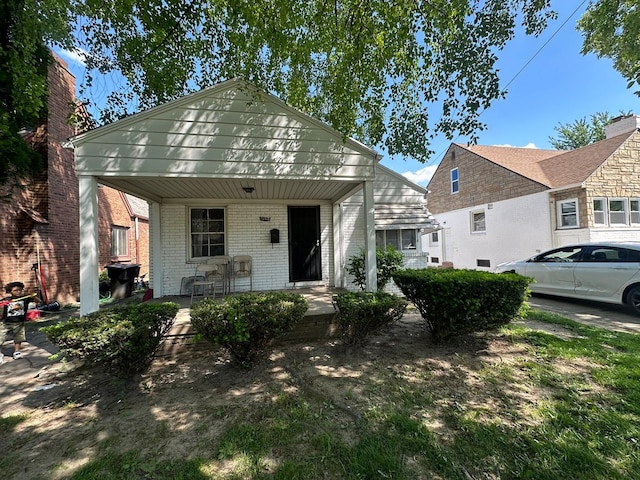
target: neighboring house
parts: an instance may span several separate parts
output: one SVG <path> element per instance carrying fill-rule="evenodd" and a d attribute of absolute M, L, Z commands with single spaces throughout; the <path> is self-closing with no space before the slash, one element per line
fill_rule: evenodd
<path fill-rule="evenodd" d="M 149 263 L 149 236 L 148 205 L 146 201 L 103 185 L 98 185 L 99 222 L 99 269 L 114 263 L 140 264 L 140 275 L 148 275 Z"/>
<path fill-rule="evenodd" d="M 75 80 L 64 61 L 54 55 L 48 74 L 48 120 L 27 137 L 42 155 L 44 166 L 43 172 L 19 189 L 14 189 L 9 203 L 0 202 L 0 288 L 10 281 L 23 281 L 28 292 L 36 291 L 36 267 L 39 259 L 46 289 L 47 300 L 63 303 L 78 302 L 80 294 L 80 254 L 78 178 L 75 169 L 73 153 L 61 145 L 78 131 L 67 121 L 72 112 L 78 113 L 75 94 Z M 116 259 L 141 263 L 141 273 L 148 269 L 148 235 L 146 204 L 141 208 L 139 199 L 123 198 L 119 192 L 114 191 L 101 196 L 99 201 L 100 239 L 111 239 L 113 226 L 126 229 L 127 250 L 118 250 L 124 257 L 113 257 L 108 250 L 100 255 L 100 266 L 96 267 L 94 275 L 98 279 L 99 270 Z M 9 188 L 0 188 L 1 195 L 9 193 Z M 137 237 L 131 232 L 140 232 Z M 109 248 L 109 242 L 102 242 Z M 126 237 L 120 233 L 119 239 Z"/>
<path fill-rule="evenodd" d="M 374 194 L 376 246 L 382 248 L 392 246 L 403 253 L 405 267 L 410 268 L 424 268 L 429 266 L 429 253 L 424 251 L 422 236 L 439 228 L 435 218 L 426 208 L 426 189 L 412 182 L 405 177 L 379 164 L 375 168 Z M 344 235 L 351 235 L 348 239 L 343 256 L 347 265 L 351 257 L 360 253 L 360 246 L 364 246 L 364 239 L 357 237 L 362 231 L 358 223 L 363 217 L 363 194 L 359 192 L 341 204 L 341 216 L 346 224 L 353 224 L 354 228 L 345 230 Z M 352 288 L 353 278 L 347 274 L 345 287 Z M 389 286 L 386 290 L 396 293 L 400 292 L 395 286 Z"/>
<path fill-rule="evenodd" d="M 425 241 L 433 261 L 450 262 L 457 268 L 492 269 L 500 263 L 524 258 L 554 247 L 576 242 L 611 240 L 640 240 L 640 120 L 636 115 L 618 119 L 608 127 L 605 140 L 571 151 L 563 151 L 505 147 L 451 145 L 428 185 L 428 207 L 442 227 L 442 231 L 432 233 Z"/>
<path fill-rule="evenodd" d="M 13 189 L 10 203 L 0 203 L 0 281 L 3 285 L 11 281 L 23 281 L 29 293 L 36 289 L 36 271 L 31 268 L 40 258 L 48 299 L 63 303 L 76 301 L 79 290 L 78 266 L 80 259 L 78 244 L 79 235 L 78 216 L 78 182 L 73 163 L 73 154 L 60 145 L 70 136 L 77 133 L 67 120 L 75 105 L 75 81 L 62 60 L 55 58 L 48 72 L 49 101 L 47 122 L 39 127 L 29 136 L 44 160 L 44 171 L 26 185 L 24 189 Z M 2 193 L 9 193 L 8 189 L 4 188 Z"/>
<path fill-rule="evenodd" d="M 93 274 L 99 263 L 95 223 L 100 183 L 149 201 L 150 273 L 154 297 L 180 294 L 184 279 L 194 275 L 197 264 L 216 254 L 253 256 L 253 290 L 287 289 L 320 285 L 354 288 L 344 270 L 349 257 L 364 248 L 367 267 L 367 288 L 376 289 L 375 264 L 376 226 L 385 242 L 394 243 L 388 222 L 395 213 L 389 205 L 405 203 L 402 193 L 411 191 L 412 202 L 423 208 L 425 191 L 378 165 L 379 155 L 370 148 L 339 133 L 242 80 L 234 79 L 72 138 L 68 146 L 74 149 L 82 202 L 80 208 L 82 263 L 81 314 L 97 310 L 98 284 Z M 434 220 L 421 213 L 404 230 L 428 229 Z M 380 204 L 376 221 L 375 197 L 386 204 Z M 412 208 L 404 204 L 404 215 Z"/>

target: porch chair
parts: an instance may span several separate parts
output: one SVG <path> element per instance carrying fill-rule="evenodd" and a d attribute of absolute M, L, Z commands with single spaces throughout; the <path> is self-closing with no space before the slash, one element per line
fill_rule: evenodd
<path fill-rule="evenodd" d="M 230 293 L 231 287 L 232 261 L 232 257 L 227 255 L 218 255 L 210 258 L 207 262 L 207 264 L 216 265 L 219 270 L 217 275 L 220 282 L 223 287 L 223 295 Z"/>
<path fill-rule="evenodd" d="M 210 297 L 215 299 L 216 289 L 220 287 L 223 295 L 224 295 L 224 282 L 225 278 L 222 272 L 221 265 L 207 262 L 196 265 L 195 278 L 192 284 L 191 297 L 191 305 L 194 301 L 194 297 L 201 296 L 203 298 Z"/>
<path fill-rule="evenodd" d="M 250 287 L 249 291 L 252 291 L 252 257 L 249 255 L 237 255 L 233 257 L 233 291 L 236 292 L 236 278 L 249 278 Z"/>

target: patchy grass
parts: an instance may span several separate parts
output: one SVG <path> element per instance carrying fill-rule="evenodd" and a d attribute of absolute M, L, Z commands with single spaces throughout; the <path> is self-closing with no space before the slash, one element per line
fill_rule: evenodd
<path fill-rule="evenodd" d="M 93 373 L 81 372 L 38 397 L 26 397 L 23 413 L 1 417 L 0 449 L 7 453 L 0 463 L 5 477 L 88 480 L 93 479 L 387 479 L 640 479 L 640 336 L 598 329 L 534 310 L 523 323 L 511 324 L 494 333 L 465 337 L 447 345 L 434 345 L 415 315 L 409 315 L 354 353 L 333 342 L 282 346 L 250 373 L 234 367 L 223 353 L 204 343 L 186 344 L 179 355 L 157 360 L 148 375 L 125 388 Z M 555 335 L 527 325 L 547 324 L 567 334 Z"/>

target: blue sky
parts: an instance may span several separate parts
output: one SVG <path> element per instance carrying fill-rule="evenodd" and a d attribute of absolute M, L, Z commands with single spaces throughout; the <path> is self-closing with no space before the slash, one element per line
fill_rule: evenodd
<path fill-rule="evenodd" d="M 627 111 L 640 114 L 640 98 L 626 87 L 627 83 L 615 69 L 610 59 L 599 59 L 593 54 L 581 55 L 582 35 L 574 28 L 589 2 L 584 0 L 562 0 L 552 2 L 552 6 L 558 13 L 558 18 L 537 38 L 524 35 L 516 36 L 499 55 L 501 85 L 505 85 L 515 78 L 509 86 L 506 98 L 496 102 L 479 117 L 488 127 L 479 134 L 478 145 L 508 145 L 518 147 L 553 148 L 547 139 L 558 136 L 554 128 L 561 124 L 569 124 L 585 116 L 588 120 L 595 112 L 607 112 L 614 116 Z M 425 187 L 451 142 L 443 138 L 432 145 L 436 154 L 427 165 L 412 160 L 385 158 L 380 163 L 405 176 Z M 459 137 L 452 140 L 457 143 L 466 143 L 469 138 Z M 536 55 L 538 51 L 548 41 L 547 45 Z M 525 70 L 517 74 L 526 65 Z"/>
<path fill-rule="evenodd" d="M 493 102 L 492 106 L 481 114 L 480 118 L 488 127 L 479 134 L 478 143 L 482 145 L 508 145 L 517 147 L 552 148 L 548 137 L 557 135 L 554 128 L 561 124 L 568 124 L 584 117 L 588 118 L 596 112 L 607 112 L 614 116 L 627 111 L 640 114 L 640 97 L 625 87 L 627 83 L 613 67 L 611 59 L 599 59 L 593 54 L 581 55 L 582 36 L 575 28 L 577 21 L 588 5 L 588 0 L 557 0 L 552 2 L 552 6 L 558 13 L 558 19 L 551 22 L 546 30 L 537 38 L 520 33 L 498 55 L 500 59 L 498 64 L 502 87 L 508 85 L 506 99 Z M 451 142 L 466 143 L 468 138 L 458 137 L 451 140 L 444 138 L 437 139 L 432 145 L 435 154 L 426 165 L 410 159 L 385 157 L 380 163 L 422 185 L 426 185 Z M 80 81 L 85 70 L 71 55 L 59 52 L 70 64 L 70 68 Z M 112 82 L 106 80 L 102 86 Z"/>

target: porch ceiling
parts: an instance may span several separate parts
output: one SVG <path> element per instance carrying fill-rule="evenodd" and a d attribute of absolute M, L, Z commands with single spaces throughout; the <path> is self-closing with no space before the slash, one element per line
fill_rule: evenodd
<path fill-rule="evenodd" d="M 238 200 L 328 200 L 336 201 L 353 192 L 360 183 L 355 181 L 309 180 L 273 180 L 239 179 L 190 178 L 162 177 L 144 177 L 97 177 L 98 183 L 106 185 L 142 198 L 151 201 L 161 202 L 170 199 L 205 199 Z M 244 190 L 246 188 L 253 188 L 252 192 Z"/>

